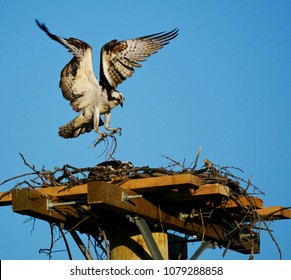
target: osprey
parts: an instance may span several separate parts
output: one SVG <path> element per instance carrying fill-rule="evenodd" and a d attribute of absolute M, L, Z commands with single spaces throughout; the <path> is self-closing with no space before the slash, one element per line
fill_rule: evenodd
<path fill-rule="evenodd" d="M 121 133 L 121 128 L 110 128 L 110 122 L 111 110 L 118 105 L 123 106 L 124 96 L 117 90 L 117 86 L 133 75 L 135 67 L 141 67 L 140 62 L 145 61 L 147 57 L 155 53 L 178 35 L 178 28 L 166 33 L 162 32 L 125 41 L 113 40 L 104 45 L 101 50 L 100 57 L 100 79 L 98 83 L 93 70 L 92 61 L 92 49 L 90 45 L 85 42 L 75 38 L 66 39 L 52 34 L 45 25 L 36 20 L 36 24 L 52 39 L 66 47 L 73 56 L 69 63 L 62 69 L 59 84 L 64 98 L 68 100 L 74 111 L 81 112 L 77 117 L 59 128 L 59 136 L 66 138 L 74 138 L 93 129 L 99 134 L 98 141 L 102 140 L 107 136 L 116 133 Z M 111 133 L 109 134 L 100 131 L 99 126 L 103 126 Z M 104 121 L 99 117 L 104 114 Z"/>

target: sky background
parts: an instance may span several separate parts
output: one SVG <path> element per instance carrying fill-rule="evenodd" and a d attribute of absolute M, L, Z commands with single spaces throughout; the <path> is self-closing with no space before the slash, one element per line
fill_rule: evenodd
<path fill-rule="evenodd" d="M 84 40 L 92 46 L 96 76 L 99 77 L 99 49 L 107 42 L 113 39 L 128 39 L 175 28 L 180 28 L 180 35 L 157 54 L 149 58 L 135 74 L 118 88 L 126 97 L 124 105 L 113 110 L 111 126 L 122 127 L 123 133 L 118 139 L 118 149 L 115 157 L 124 161 L 130 161 L 137 166 L 147 165 L 153 167 L 167 166 L 169 162 L 161 155 L 189 164 L 195 160 L 198 148 L 202 147 L 199 164 L 200 168 L 206 158 L 221 166 L 236 166 L 244 170 L 243 178 L 252 177 L 252 182 L 267 194 L 263 198 L 265 206 L 291 206 L 290 184 L 291 164 L 290 144 L 291 136 L 291 119 L 290 115 L 291 91 L 291 1 L 193 1 L 156 0 L 138 1 L 76 1 L 70 0 L 30 1 L 0 0 L 0 16 L 1 60 L 0 68 L 1 98 L 0 181 L 31 171 L 22 162 L 19 152 L 23 154 L 28 162 L 40 169 L 44 166 L 49 169 L 66 164 L 81 167 L 93 166 L 105 159 L 100 157 L 105 145 L 94 148 L 90 145 L 98 136 L 93 132 L 72 140 L 65 140 L 57 136 L 59 127 L 76 116 L 58 87 L 60 71 L 72 57 L 65 48 L 48 38 L 34 23 L 35 17 L 46 24 L 51 32 L 66 38 L 75 37 Z M 50 247 L 50 232 L 48 223 L 37 220 L 35 225 L 24 216 L 13 213 L 11 207 L 0 207 L 0 259 L 47 259 L 46 255 L 37 253 L 39 249 Z M 283 254 L 284 259 L 291 259 L 290 220 L 275 221 L 270 226 Z M 279 255 L 276 247 L 266 232 L 261 233 L 261 253 L 254 259 L 278 259 Z M 223 249 L 207 250 L 200 259 L 222 259 Z M 224 259 L 247 259 L 248 255 L 228 251 Z M 84 259 L 69 238 L 72 248 L 73 259 Z M 66 251 L 53 254 L 53 259 L 67 259 Z M 56 251 L 65 249 L 64 243 L 60 240 L 55 247 Z M 14 184 L 9 184 L 0 187 L 0 191 L 8 190 Z M 189 245 L 190 257 L 198 245 Z"/>

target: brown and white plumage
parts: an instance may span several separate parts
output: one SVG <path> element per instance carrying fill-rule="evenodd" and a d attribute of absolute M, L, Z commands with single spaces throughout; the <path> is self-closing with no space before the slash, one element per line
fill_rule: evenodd
<path fill-rule="evenodd" d="M 92 63 L 92 48 L 86 43 L 80 40 L 73 38 L 66 39 L 50 33 L 45 25 L 36 20 L 37 25 L 52 39 L 58 42 L 67 48 L 73 55 L 71 61 L 65 66 L 61 72 L 60 81 L 60 86 L 64 98 L 68 100 L 75 111 L 81 114 L 65 125 L 59 128 L 59 135 L 64 138 L 73 138 L 78 136 L 93 129 L 100 135 L 99 139 L 107 135 L 99 130 L 99 126 L 104 124 L 105 128 L 112 133 L 119 132 L 121 128 L 112 128 L 109 126 L 111 110 L 118 105 L 123 106 L 124 96 L 115 88 L 134 73 L 134 68 L 141 67 L 140 62 L 146 61 L 146 58 L 155 53 L 178 35 L 178 30 L 175 29 L 167 33 L 163 32 L 128 40 L 121 41 L 113 40 L 103 46 L 100 55 L 100 82 L 98 82 L 95 76 Z M 99 116 L 104 115 L 104 123 Z"/>

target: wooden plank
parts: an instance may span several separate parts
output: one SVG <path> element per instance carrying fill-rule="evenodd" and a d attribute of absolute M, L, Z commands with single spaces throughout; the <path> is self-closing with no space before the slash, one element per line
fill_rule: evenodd
<path fill-rule="evenodd" d="M 166 193 L 163 197 L 165 200 L 170 201 L 176 202 L 189 201 L 200 199 L 208 199 L 213 198 L 216 196 L 229 196 L 229 187 L 216 183 L 217 184 L 208 184 L 202 185 L 197 189 L 191 188 L 186 190 L 182 190 L 176 189 L 171 192 Z"/>
<path fill-rule="evenodd" d="M 58 203 L 63 201 L 57 198 L 49 196 L 37 190 L 33 190 L 26 188 L 21 189 L 16 189 L 12 191 L 12 205 L 13 211 L 20 214 L 27 215 L 44 220 L 49 221 L 56 221 L 65 222 L 73 218 L 78 220 L 80 217 L 78 213 L 74 207 L 70 206 L 61 206 L 56 208 L 52 208 L 48 209 L 47 205 L 48 199 L 54 203 Z"/>
<path fill-rule="evenodd" d="M 139 191 L 158 191 L 166 187 L 170 187 L 174 188 L 178 186 L 201 186 L 201 181 L 199 177 L 189 174 L 180 174 L 178 175 L 165 176 L 157 177 L 153 177 L 137 179 L 133 179 L 129 180 L 122 184 L 120 186 L 126 189 L 131 189 Z M 87 193 L 87 183 L 82 185 L 68 187 L 66 186 L 55 186 L 43 188 L 40 188 L 43 193 L 54 196 L 62 198 L 67 198 L 75 196 L 86 195 Z M 0 194 L 0 205 L 11 205 L 12 199 L 11 193 L 7 194 L 4 192 Z"/>
<path fill-rule="evenodd" d="M 83 184 L 81 185 L 73 186 L 67 187 L 69 186 L 57 186 L 42 188 L 35 189 L 33 190 L 37 190 L 43 194 L 51 196 L 56 197 L 67 199 L 72 199 L 76 198 L 81 199 L 86 197 L 87 193 L 87 184 Z M 11 205 L 12 203 L 12 193 L 10 193 L 4 192 L 0 193 L 0 206 Z"/>
<path fill-rule="evenodd" d="M 83 185 L 71 186 L 66 186 L 50 187 L 38 189 L 39 190 L 45 194 L 57 197 L 67 199 L 74 199 L 74 197 L 79 197 L 77 198 L 81 199 L 83 195 L 84 198 L 87 194 L 87 188 L 88 188 L 87 184 L 81 184 Z"/>
<path fill-rule="evenodd" d="M 273 206 L 269 207 L 265 207 L 261 209 L 258 209 L 255 211 L 265 219 L 291 219 L 291 210 L 289 209 L 287 209 L 281 206 Z"/>
<path fill-rule="evenodd" d="M 183 233 L 193 235 L 204 236 L 207 241 L 207 239 L 215 241 L 225 245 L 228 243 L 228 231 L 218 225 L 212 224 L 208 224 L 204 226 L 197 224 L 193 222 L 185 223 L 185 221 L 176 218 L 174 214 L 168 214 L 169 209 L 165 209 L 164 206 L 150 201 L 144 198 L 135 198 L 128 201 L 127 203 L 122 200 L 123 193 L 130 195 L 138 195 L 138 193 L 131 190 L 126 190 L 120 187 L 105 182 L 101 184 L 93 182 L 88 184 L 88 204 L 95 208 L 101 207 L 120 214 L 120 213 L 140 216 L 145 218 L 149 221 L 160 224 L 165 228 L 174 230 Z M 232 248 L 246 254 L 250 253 L 253 245 L 252 239 L 245 238 L 242 242 L 234 240 L 230 248 Z M 255 246 L 256 253 L 260 248 Z"/>
<path fill-rule="evenodd" d="M 201 180 L 199 177 L 189 174 L 181 174 L 177 175 L 173 175 L 157 177 L 152 177 L 137 179 L 131 179 L 127 181 L 120 185 L 121 188 L 134 190 L 140 192 L 148 192 L 164 190 L 170 188 L 174 188 L 182 186 L 195 187 L 197 187 L 201 185 Z"/>
<path fill-rule="evenodd" d="M 134 179 L 127 181 L 121 185 L 122 188 L 127 189 L 131 189 L 142 192 L 147 191 L 158 191 L 164 189 L 174 188 L 178 186 L 187 186 L 191 187 L 200 185 L 201 181 L 199 177 L 188 174 L 180 174 L 180 175 L 153 177 L 138 179 Z M 41 188 L 41 191 L 45 194 L 62 198 L 72 198 L 75 196 L 86 195 L 88 187 L 86 183 L 82 185 L 68 187 L 64 186 Z M 11 204 L 12 196 L 9 194 L 0 199 L 0 203 L 3 205 L 7 205 Z M 4 193 L 0 193 L 0 197 L 5 194 Z M 95 182 L 98 183 L 103 183 L 101 182 Z"/>
<path fill-rule="evenodd" d="M 98 184 L 92 182 L 88 184 L 88 195 L 87 200 L 88 204 L 93 204 L 97 206 L 102 206 L 108 209 L 116 211 L 120 213 L 130 213 L 135 214 L 149 218 L 152 220 L 164 219 L 168 221 L 172 220 L 174 217 L 165 213 L 159 209 L 158 205 L 143 198 L 139 198 L 129 199 L 126 203 L 123 199 L 124 194 L 132 196 L 138 195 L 139 194 L 131 190 L 125 190 L 118 186 L 103 182 L 98 182 Z"/>
<path fill-rule="evenodd" d="M 246 196 L 241 196 L 237 198 L 237 201 L 244 206 L 248 207 L 251 206 L 255 207 L 256 208 L 263 208 L 263 200 L 257 197 L 250 196 L 244 197 Z M 238 203 L 235 201 L 231 199 L 221 206 L 224 208 L 235 208 L 239 207 Z"/>
<path fill-rule="evenodd" d="M 218 183 L 214 184 L 205 184 L 199 187 L 198 189 L 193 192 L 193 195 L 200 196 L 206 195 L 210 195 L 217 194 L 225 196 L 229 196 L 229 187 L 222 185 Z"/>
<path fill-rule="evenodd" d="M 12 201 L 12 193 L 10 192 L 1 192 L 0 195 L 0 206 L 6 206 L 11 205 Z"/>

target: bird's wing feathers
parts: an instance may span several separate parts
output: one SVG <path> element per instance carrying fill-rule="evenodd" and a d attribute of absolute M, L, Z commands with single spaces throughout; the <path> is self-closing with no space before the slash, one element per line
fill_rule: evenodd
<path fill-rule="evenodd" d="M 55 35 L 50 33 L 45 25 L 40 23 L 36 20 L 37 25 L 52 39 L 58 42 L 67 48 L 74 56 L 71 60 L 63 69 L 61 73 L 60 82 L 60 87 L 62 91 L 64 98 L 71 101 L 71 105 L 75 111 L 79 112 L 91 104 L 93 99 L 96 98 L 96 87 L 99 87 L 99 84 L 94 74 L 92 63 L 92 50 L 90 46 L 86 43 L 80 40 L 73 38 L 66 39 Z"/>
<path fill-rule="evenodd" d="M 144 61 L 151 55 L 155 53 L 166 45 L 178 35 L 178 28 L 166 33 L 162 32 L 146 36 L 139 37 L 134 39 L 121 41 L 113 40 L 103 46 L 101 50 L 100 66 L 100 85 L 94 74 L 92 63 L 92 50 L 89 44 L 74 38 L 67 39 L 51 34 L 45 25 L 36 20 L 37 25 L 52 39 L 58 42 L 67 48 L 74 56 L 68 64 L 63 69 L 61 73 L 60 85 L 64 98 L 70 101 L 74 110 L 78 112 L 84 109 L 95 101 L 97 97 L 96 90 L 101 92 L 101 86 L 110 89 L 114 89 L 127 78 L 131 77 L 134 72 L 134 68 L 141 67 L 140 62 Z"/>
<path fill-rule="evenodd" d="M 135 67 L 141 67 L 140 63 L 146 60 L 151 55 L 155 53 L 166 45 L 174 38 L 178 35 L 178 29 L 175 29 L 167 33 L 162 32 L 129 40 L 120 41 L 114 40 L 104 45 L 101 52 L 100 82 L 102 86 L 110 86 L 115 89 L 120 84 L 126 79 L 132 76 Z"/>

